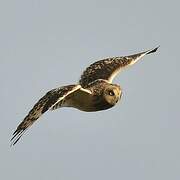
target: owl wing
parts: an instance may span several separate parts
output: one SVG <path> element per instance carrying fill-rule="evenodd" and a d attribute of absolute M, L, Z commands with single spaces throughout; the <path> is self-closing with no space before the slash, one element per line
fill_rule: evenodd
<path fill-rule="evenodd" d="M 148 54 L 156 52 L 159 47 L 157 47 L 155 48 L 150 50 L 135 54 L 127 56 L 121 57 L 116 57 L 104 59 L 96 62 L 90 65 L 83 73 L 81 77 L 79 82 L 82 87 L 85 88 L 89 85 L 88 84 L 98 79 L 102 79 L 106 80 L 111 83 L 114 78 L 120 71 L 122 69 L 127 66 L 132 65 L 135 63 L 144 56 Z"/>
<path fill-rule="evenodd" d="M 11 145 L 15 145 L 25 132 L 40 116 L 52 107 L 57 103 L 61 102 L 65 97 L 81 88 L 81 86 L 79 85 L 67 85 L 69 86 L 65 86 L 58 88 L 54 89 L 48 92 L 36 103 L 32 109 L 24 119 L 19 125 L 16 130 L 13 134 L 13 136 L 11 140 Z"/>
<path fill-rule="evenodd" d="M 75 107 L 70 105 L 73 105 L 71 104 L 71 100 L 73 100 L 74 101 L 73 97 L 72 99 L 71 98 L 73 96 L 79 96 L 80 98 L 75 100 L 77 102 L 75 103 L 81 102 L 82 99 L 88 97 L 86 96 L 91 94 L 92 96 L 92 92 L 90 90 L 82 88 L 78 89 L 75 93 L 72 93 L 67 96 L 63 100 L 59 101 L 53 105 L 50 109 L 52 111 L 57 109 L 61 107 Z M 77 95 L 76 93 L 77 91 Z M 70 102 L 69 100 L 70 99 Z"/>

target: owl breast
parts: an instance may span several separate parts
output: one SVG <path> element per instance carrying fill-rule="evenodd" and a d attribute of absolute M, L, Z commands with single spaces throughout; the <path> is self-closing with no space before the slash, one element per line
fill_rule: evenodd
<path fill-rule="evenodd" d="M 84 94 L 82 97 L 82 94 L 77 94 L 79 93 L 75 94 L 74 95 L 74 96 L 69 98 L 64 102 L 63 106 L 66 107 L 72 107 L 78 109 L 82 111 L 89 112 L 99 111 L 103 110 L 108 109 L 114 106 L 115 105 L 110 104 L 101 96 L 92 95 Z"/>
<path fill-rule="evenodd" d="M 110 104 L 102 97 L 94 97 L 93 100 L 93 104 L 92 102 L 94 109 L 93 111 L 99 111 L 108 109 L 113 107 L 115 105 Z"/>

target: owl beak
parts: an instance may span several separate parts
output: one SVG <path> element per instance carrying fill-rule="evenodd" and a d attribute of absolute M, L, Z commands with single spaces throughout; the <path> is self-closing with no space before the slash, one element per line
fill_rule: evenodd
<path fill-rule="evenodd" d="M 120 98 L 121 98 L 123 93 L 122 92 L 121 90 L 120 94 Z"/>
<path fill-rule="evenodd" d="M 120 100 L 122 96 L 122 92 L 120 92 L 119 97 L 116 101 L 116 103 Z"/>

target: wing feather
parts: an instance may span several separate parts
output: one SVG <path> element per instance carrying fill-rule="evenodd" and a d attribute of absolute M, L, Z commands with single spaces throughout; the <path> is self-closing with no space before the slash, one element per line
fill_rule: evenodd
<path fill-rule="evenodd" d="M 70 97 L 72 93 L 68 94 L 67 94 L 66 98 L 64 98 L 64 99 L 59 101 L 53 105 L 50 109 L 52 111 L 57 109 L 63 106 L 64 107 L 69 107 L 70 104 L 69 104 L 68 100 L 72 98 Z M 87 95 L 88 93 L 89 95 L 93 93 L 90 91 L 90 90 L 82 88 L 79 88 L 81 89 L 77 89 L 79 90 L 75 92 L 79 92 Z"/>
<path fill-rule="evenodd" d="M 65 86 L 58 88 L 54 89 L 48 92 L 36 103 L 32 109 L 24 119 L 19 125 L 16 130 L 13 134 L 13 136 L 11 140 L 12 144 L 10 145 L 15 145 L 19 140 L 28 128 L 44 113 L 48 110 L 55 104 L 59 102 L 65 98 L 68 94 L 72 93 L 77 90 L 81 88 L 81 86 L 79 85 L 67 85 L 69 86 Z"/>
<path fill-rule="evenodd" d="M 156 48 L 146 51 L 128 56 L 120 57 L 114 57 L 101 60 L 94 63 L 89 66 L 83 73 L 81 77 L 79 82 L 82 87 L 85 88 L 89 85 L 88 84 L 98 79 L 103 79 L 108 81 L 111 83 L 114 77 L 124 68 L 135 63 L 140 59 L 147 54 L 154 53 L 158 48 L 157 46 Z"/>

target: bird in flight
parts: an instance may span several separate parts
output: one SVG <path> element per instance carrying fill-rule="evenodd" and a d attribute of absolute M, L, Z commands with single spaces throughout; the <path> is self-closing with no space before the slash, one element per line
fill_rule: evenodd
<path fill-rule="evenodd" d="M 116 84 L 112 84 L 114 77 L 122 70 L 126 67 L 134 64 L 140 59 L 146 55 L 156 52 L 159 47 L 139 53 L 127 56 L 107 58 L 107 59 L 100 60 L 92 64 L 88 67 L 86 69 L 81 76 L 79 83 L 71 85 L 64 86 L 57 88 L 53 89 L 48 92 L 37 102 L 24 119 L 19 125 L 13 134 L 11 141 L 11 145 L 15 145 L 19 140 L 28 128 L 44 113 L 49 110 L 55 110 L 62 107 L 72 107 L 80 110 L 88 112 L 99 111 L 111 108 L 121 99 L 122 94 L 122 90 L 120 86 Z"/>

